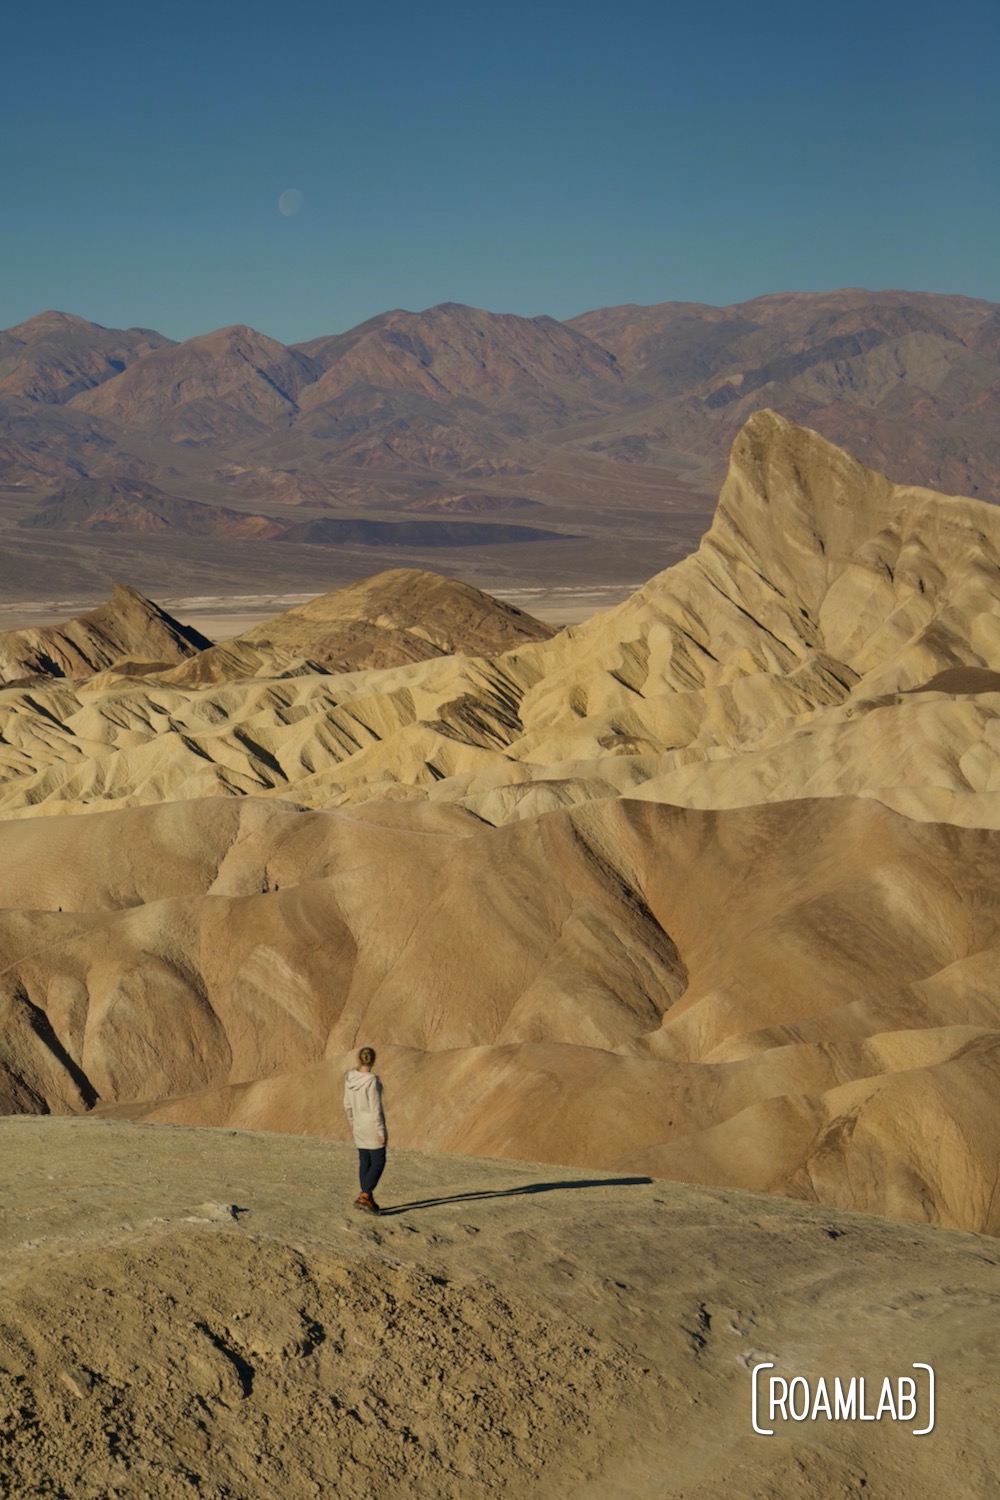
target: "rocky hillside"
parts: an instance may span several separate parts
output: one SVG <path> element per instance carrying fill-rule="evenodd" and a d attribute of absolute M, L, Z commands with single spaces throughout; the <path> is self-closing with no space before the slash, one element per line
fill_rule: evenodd
<path fill-rule="evenodd" d="M 141 481 L 119 478 L 82 480 L 68 486 L 22 520 L 21 526 L 28 529 L 56 531 L 124 533 L 133 532 L 150 535 L 180 533 L 189 535 L 268 539 L 279 536 L 288 529 L 279 520 L 170 496 L 157 487 Z"/>
<path fill-rule="evenodd" d="M 25 678 L 31 686 L 54 678 L 85 679 L 114 665 L 123 672 L 139 667 L 167 669 L 212 645 L 202 634 L 178 622 L 152 602 L 125 585 L 116 585 L 107 603 L 60 624 L 0 633 L 0 683 L 15 683 Z M 17 745 L 17 735 L 7 744 L 12 748 Z"/>
<path fill-rule="evenodd" d="M 610 308 L 578 316 L 568 324 L 614 353 L 635 396 L 636 412 L 602 448 L 625 462 L 662 462 L 668 447 L 721 459 L 724 445 L 752 413 L 764 405 L 814 429 L 899 482 L 917 482 L 950 492 L 1000 500 L 1000 441 L 995 420 L 1000 412 L 1000 307 L 963 297 L 851 289 L 827 294 L 790 294 L 764 297 L 724 309 L 668 302 L 659 306 Z M 640 412 L 640 391 L 650 404 Z"/>
<path fill-rule="evenodd" d="M 0 333 L 0 400 L 61 404 L 116 377 L 132 363 L 155 351 L 170 348 L 172 341 L 149 329 L 110 330 L 69 314 L 54 311 L 42 313 Z"/>
<path fill-rule="evenodd" d="M 548 639 L 554 632 L 524 612 L 460 582 L 412 569 L 389 571 L 298 605 L 207 651 L 163 675 L 163 681 L 181 685 L 220 683 L 251 677 L 275 677 L 304 672 L 340 673 L 394 666 L 457 654 L 478 656 L 505 652 L 527 642 Z"/>
<path fill-rule="evenodd" d="M 319 370 L 305 357 L 248 328 L 235 325 L 151 353 L 93 389 L 72 398 L 75 408 L 103 417 L 128 430 L 150 430 L 172 442 L 225 442 L 287 420 L 296 408 L 296 397 L 315 380 Z"/>

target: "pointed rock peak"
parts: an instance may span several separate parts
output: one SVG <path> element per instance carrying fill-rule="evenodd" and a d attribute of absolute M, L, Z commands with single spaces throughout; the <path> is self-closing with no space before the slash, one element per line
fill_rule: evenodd
<path fill-rule="evenodd" d="M 129 585 L 116 583 L 107 602 L 56 625 L 0 633 L 0 679 L 3 683 L 38 677 L 88 678 L 123 660 L 170 665 L 183 661 L 213 644 L 197 631 L 177 621 L 150 600 Z"/>
<path fill-rule="evenodd" d="M 789 598 L 797 598 L 808 608 L 816 608 L 831 581 L 855 549 L 884 525 L 899 508 L 896 488 L 885 476 L 868 469 L 810 429 L 800 427 L 768 408 L 753 413 L 733 439 L 728 470 L 705 546 L 767 579 Z"/>
<path fill-rule="evenodd" d="M 137 609 L 151 616 L 162 613 L 156 604 L 130 585 L 116 581 L 112 586 L 112 590 L 106 605 L 100 607 L 105 608 L 110 606 L 120 610 L 133 610 Z"/>
<path fill-rule="evenodd" d="M 730 509 L 735 502 L 745 511 L 752 495 L 757 504 L 779 512 L 784 518 L 808 513 L 818 538 L 838 546 L 870 534 L 874 513 L 886 504 L 894 504 L 895 487 L 885 476 L 866 467 L 813 430 L 792 423 L 773 410 L 763 408 L 752 414 L 733 440 L 727 476 L 720 495 L 719 510 Z"/>
<path fill-rule="evenodd" d="M 199 632 L 175 619 L 157 604 L 130 585 L 114 582 L 109 600 L 78 618 L 89 624 L 97 624 L 112 619 L 120 632 L 140 644 L 144 638 L 140 633 L 151 626 L 159 632 L 164 630 L 170 638 L 197 651 L 204 649 L 212 643 Z"/>
<path fill-rule="evenodd" d="M 783 458 L 793 455 L 797 457 L 811 456 L 818 462 L 844 461 L 860 473 L 871 472 L 814 430 L 794 423 L 770 408 L 760 408 L 749 416 L 732 442 L 730 463 L 765 461 L 777 451 Z"/>

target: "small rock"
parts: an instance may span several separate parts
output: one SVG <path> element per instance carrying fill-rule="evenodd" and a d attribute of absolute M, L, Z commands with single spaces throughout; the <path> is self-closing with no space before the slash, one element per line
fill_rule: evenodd
<path fill-rule="evenodd" d="M 236 1205 L 217 1202 L 205 1202 L 192 1210 L 192 1220 L 207 1220 L 213 1222 L 228 1222 L 237 1221 L 239 1211 Z"/>
<path fill-rule="evenodd" d="M 90 1394 L 94 1383 L 93 1378 L 88 1371 L 73 1367 L 60 1371 L 59 1380 L 68 1392 L 78 1399 L 83 1399 Z"/>

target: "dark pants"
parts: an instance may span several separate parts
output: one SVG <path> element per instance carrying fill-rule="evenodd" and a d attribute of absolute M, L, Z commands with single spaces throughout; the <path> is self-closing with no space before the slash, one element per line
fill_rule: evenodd
<path fill-rule="evenodd" d="M 386 1156 L 386 1147 L 372 1149 L 358 1148 L 360 1189 L 365 1193 L 372 1194 L 385 1168 Z"/>

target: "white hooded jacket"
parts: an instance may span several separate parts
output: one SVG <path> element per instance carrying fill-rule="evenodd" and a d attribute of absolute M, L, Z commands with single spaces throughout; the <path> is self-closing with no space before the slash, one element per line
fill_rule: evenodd
<path fill-rule="evenodd" d="M 376 1074 L 354 1068 L 346 1073 L 344 1091 L 344 1109 L 351 1127 L 355 1146 L 360 1149 L 377 1149 L 386 1143 L 385 1123 L 381 1100 L 381 1082 Z"/>

